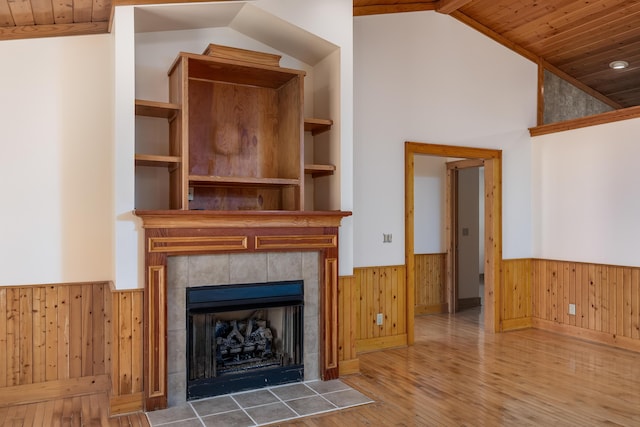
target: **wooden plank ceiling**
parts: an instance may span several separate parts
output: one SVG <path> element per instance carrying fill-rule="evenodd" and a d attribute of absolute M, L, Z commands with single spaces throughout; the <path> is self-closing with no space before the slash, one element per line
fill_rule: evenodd
<path fill-rule="evenodd" d="M 354 16 L 377 14 L 431 10 L 447 14 L 475 28 L 534 61 L 542 61 L 547 67 L 580 86 L 616 108 L 640 105 L 640 0 L 434 0 L 421 2 L 410 0 L 353 0 Z M 104 33 L 108 31 L 112 5 L 111 0 L 0 0 L 0 40 L 68 35 Z M 112 0 L 119 4 L 137 4 L 185 2 L 181 0 Z M 608 64 L 616 60 L 625 60 L 631 65 L 625 70 L 611 70 Z"/>

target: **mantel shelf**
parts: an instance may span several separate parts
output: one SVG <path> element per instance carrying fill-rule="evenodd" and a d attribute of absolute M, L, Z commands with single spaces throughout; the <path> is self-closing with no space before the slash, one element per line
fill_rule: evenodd
<path fill-rule="evenodd" d="M 352 215 L 351 211 L 223 211 L 201 210 L 135 210 L 134 214 L 143 219 L 143 228 L 244 228 L 248 227 L 267 228 L 298 227 L 339 227 L 342 218 Z"/>
<path fill-rule="evenodd" d="M 304 121 L 304 131 L 309 132 L 314 136 L 327 131 L 330 130 L 333 124 L 333 121 L 329 119 L 305 118 Z"/>

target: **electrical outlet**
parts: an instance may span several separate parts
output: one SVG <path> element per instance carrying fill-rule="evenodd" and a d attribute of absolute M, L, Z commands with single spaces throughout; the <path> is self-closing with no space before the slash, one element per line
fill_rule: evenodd
<path fill-rule="evenodd" d="M 387 234 L 383 233 L 383 243 L 391 243 L 392 241 L 392 234 Z"/>
<path fill-rule="evenodd" d="M 576 313 L 576 305 L 574 304 L 569 304 L 568 307 L 568 314 L 571 315 L 575 315 Z"/>
<path fill-rule="evenodd" d="M 378 313 L 376 317 L 376 324 L 378 325 L 382 325 L 384 320 L 384 317 L 382 313 Z"/>
<path fill-rule="evenodd" d="M 189 187 L 188 190 L 188 201 L 193 201 L 194 199 L 194 187 Z"/>

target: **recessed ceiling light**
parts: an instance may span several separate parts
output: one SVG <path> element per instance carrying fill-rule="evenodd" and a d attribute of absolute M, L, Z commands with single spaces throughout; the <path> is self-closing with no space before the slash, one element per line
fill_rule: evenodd
<path fill-rule="evenodd" d="M 629 65 L 630 64 L 626 61 L 621 60 L 618 60 L 611 62 L 609 65 L 610 68 L 618 70 L 627 68 Z"/>

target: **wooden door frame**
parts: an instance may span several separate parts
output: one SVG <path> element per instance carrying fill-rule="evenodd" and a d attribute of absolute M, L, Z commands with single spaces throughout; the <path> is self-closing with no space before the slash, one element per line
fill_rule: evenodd
<path fill-rule="evenodd" d="M 502 260 L 502 188 L 501 175 L 502 151 L 498 150 L 456 146 L 452 146 L 405 141 L 405 252 L 407 295 L 407 324 L 408 344 L 414 344 L 415 287 L 414 228 L 414 155 L 426 155 L 451 158 L 484 160 L 485 196 L 485 283 L 484 314 L 484 329 L 488 332 L 500 332 L 500 314 L 502 305 L 500 291 L 500 268 Z M 445 234 L 445 242 L 447 249 L 447 269 L 446 278 L 448 294 L 451 295 L 452 279 L 452 269 L 449 255 L 452 248 L 450 224 Z"/>
<path fill-rule="evenodd" d="M 446 182 L 445 223 L 445 228 L 447 235 L 445 238 L 445 246 L 447 249 L 447 270 L 452 275 L 447 277 L 447 304 L 449 313 L 456 313 L 458 310 L 458 289 L 459 291 L 458 274 L 458 202 L 459 186 L 458 171 L 462 169 L 484 167 L 484 159 L 465 159 L 446 163 L 447 172 L 446 177 Z"/>

